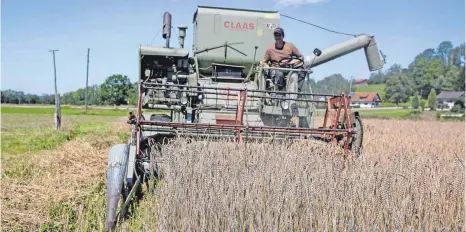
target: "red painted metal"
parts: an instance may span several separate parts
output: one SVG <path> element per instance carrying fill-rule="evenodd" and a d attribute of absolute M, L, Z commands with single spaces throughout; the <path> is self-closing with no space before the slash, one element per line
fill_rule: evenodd
<path fill-rule="evenodd" d="M 246 90 L 244 90 L 238 93 L 237 110 L 236 118 L 237 124 L 238 124 L 242 125 L 243 123 L 244 110 L 245 102 L 247 95 L 247 94 Z"/>
<path fill-rule="evenodd" d="M 247 90 L 243 90 L 238 93 L 237 109 L 236 120 L 237 124 L 239 125 L 243 125 L 243 121 L 244 111 L 245 102 L 247 95 Z M 242 138 L 242 128 L 241 128 L 237 130 L 237 138 L 240 143 L 243 141 Z"/>
<path fill-rule="evenodd" d="M 216 114 L 216 124 L 233 124 L 233 125 L 237 124 L 236 117 L 235 115 Z"/>
<path fill-rule="evenodd" d="M 348 128 L 349 132 L 352 132 L 352 125 L 350 120 L 349 107 L 349 99 L 345 97 L 344 99 L 343 97 L 343 104 L 345 112 L 345 116 L 346 128 Z M 345 150 L 348 150 L 349 148 L 349 142 L 351 139 L 351 133 L 347 133 L 346 136 Z"/>
<path fill-rule="evenodd" d="M 348 105 L 349 101 L 348 97 L 343 94 L 332 97 L 327 100 L 327 107 L 324 118 L 323 127 L 314 129 L 302 128 L 297 127 L 281 128 L 262 126 L 251 126 L 243 125 L 244 109 L 247 96 L 247 90 L 243 89 L 238 91 L 236 96 L 229 91 L 225 91 L 227 96 L 232 94 L 237 102 L 236 115 L 224 115 L 220 114 L 216 115 L 216 124 L 196 123 L 181 123 L 173 122 L 151 121 L 141 120 L 140 116 L 142 111 L 142 94 L 140 97 L 137 119 L 137 146 L 137 151 L 139 155 L 140 125 L 151 125 L 172 128 L 180 128 L 211 129 L 235 131 L 237 132 L 237 142 L 243 142 L 243 134 L 245 131 L 274 133 L 286 133 L 306 135 L 318 135 L 322 136 L 321 138 L 335 142 L 337 136 L 342 136 L 346 137 L 344 147 L 346 151 L 349 147 L 350 139 L 353 132 L 349 116 L 350 114 Z M 344 123 L 345 129 L 337 129 L 340 124 Z M 341 114 L 343 114 L 343 122 L 340 119 Z M 330 124 L 330 128 L 326 126 Z"/>
<path fill-rule="evenodd" d="M 140 138 L 141 129 L 139 125 L 141 125 L 142 107 L 143 96 L 142 95 L 142 87 L 140 87 L 140 92 L 138 104 L 138 110 L 137 115 L 135 128 L 136 138 L 136 156 L 139 156 L 140 154 Z"/>
<path fill-rule="evenodd" d="M 328 101 L 327 107 L 324 118 L 323 128 L 327 128 L 328 123 L 331 129 L 337 129 L 342 122 L 340 119 L 343 112 L 343 118 L 346 134 L 344 134 L 346 138 L 345 140 L 344 147 L 347 150 L 349 146 L 351 135 L 353 132 L 351 123 L 349 119 L 350 112 L 349 111 L 349 98 L 343 93 L 339 96 L 332 97 Z M 337 142 L 336 138 L 337 134 L 331 134 L 331 138 L 334 143 Z"/>

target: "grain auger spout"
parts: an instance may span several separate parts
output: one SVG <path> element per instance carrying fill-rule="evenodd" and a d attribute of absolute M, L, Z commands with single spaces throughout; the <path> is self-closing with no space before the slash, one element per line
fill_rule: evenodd
<path fill-rule="evenodd" d="M 374 36 L 366 35 L 367 34 L 362 34 L 351 39 L 335 45 L 323 50 L 320 56 L 313 55 L 309 56 L 305 56 L 304 61 L 307 68 L 315 67 L 340 57 L 358 50 L 363 48 L 365 53 L 368 66 L 370 71 L 375 71 L 380 69 L 384 66 L 385 62 L 385 57 L 381 51 L 379 55 L 379 52 L 376 41 Z M 379 56 L 381 55 L 383 59 Z"/>

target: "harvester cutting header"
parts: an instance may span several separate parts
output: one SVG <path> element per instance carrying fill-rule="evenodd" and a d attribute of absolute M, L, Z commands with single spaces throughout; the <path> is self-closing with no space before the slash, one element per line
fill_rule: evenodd
<path fill-rule="evenodd" d="M 358 112 L 349 112 L 349 97 L 344 94 L 312 93 L 309 76 L 312 68 L 357 50 L 364 49 L 369 70 L 374 71 L 382 68 L 385 63 L 380 57 L 376 42 L 373 36 L 363 34 L 323 50 L 315 49 L 312 55 L 302 55 L 294 45 L 283 39 L 286 31 L 280 28 L 280 16 L 278 12 L 199 6 L 193 17 L 193 43 L 191 52 L 183 46 L 188 27 L 183 25 L 178 27 L 178 47 L 170 47 L 172 26 L 170 13 L 166 12 L 163 17 L 163 37 L 166 41 L 165 46 L 155 46 L 141 45 L 139 49 L 139 100 L 136 114 L 131 113 L 128 122 L 133 126 L 130 142 L 113 147 L 109 154 L 108 189 L 108 226 L 113 228 L 116 218 L 126 215 L 126 209 L 134 194 L 150 176 L 157 176 L 157 170 L 150 170 L 152 144 L 159 143 L 165 139 L 180 136 L 219 138 L 232 138 L 239 142 L 245 142 L 251 140 L 267 140 L 312 139 L 339 144 L 345 150 L 354 152 L 358 156 L 361 152 L 363 132 L 362 122 Z M 315 127 L 314 122 L 317 103 L 327 104 L 323 125 Z M 150 109 L 165 110 L 167 114 L 142 114 Z M 124 203 L 121 211 L 116 215 L 116 207 L 121 195 Z"/>

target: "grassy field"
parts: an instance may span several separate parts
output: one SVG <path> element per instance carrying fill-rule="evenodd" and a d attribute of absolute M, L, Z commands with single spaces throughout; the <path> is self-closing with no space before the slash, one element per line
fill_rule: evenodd
<path fill-rule="evenodd" d="M 372 84 L 374 85 L 363 86 L 359 86 L 355 88 L 355 91 L 358 92 L 377 92 L 382 99 L 385 100 L 385 84 Z"/>
<path fill-rule="evenodd" d="M 396 119 L 403 119 L 408 118 L 413 119 L 418 118 L 423 114 L 432 114 L 426 111 L 421 113 L 419 110 L 414 111 L 411 109 L 385 109 L 381 108 L 377 109 L 355 108 L 352 108 L 352 112 L 358 111 L 363 118 L 382 118 L 387 119 L 391 118 Z M 318 110 L 320 111 L 316 114 L 322 116 L 325 114 L 325 110 Z"/>
<path fill-rule="evenodd" d="M 128 111 L 122 110 L 103 110 L 89 109 L 86 114 L 84 109 L 75 108 L 67 107 L 61 107 L 61 115 L 88 115 L 109 116 L 124 116 L 128 115 Z M 36 107 L 26 107 L 6 106 L 2 106 L 1 109 L 2 113 L 13 114 L 49 114 L 53 115 L 55 112 L 55 108 L 47 107 L 40 108 Z"/>
<path fill-rule="evenodd" d="M 162 170 L 165 177 L 154 195 L 146 195 L 132 218 L 119 225 L 118 231 L 170 231 L 174 230 L 217 231 L 232 230 L 289 231 L 314 230 L 321 231 L 348 230 L 363 231 L 374 230 L 431 231 L 464 229 L 464 169 L 465 139 L 464 122 L 453 122 L 398 120 L 410 110 L 362 111 L 364 119 L 364 156 L 362 160 L 342 159 L 342 150 L 330 145 L 304 142 L 295 144 L 251 144 L 246 147 L 239 147 L 232 143 L 196 142 L 190 143 L 180 140 L 163 148 L 164 157 L 154 154 L 155 158 L 163 158 Z M 58 133 L 52 129 L 53 119 L 50 113 L 19 113 L 13 109 L 12 113 L 2 112 L 2 178 L 1 182 L 2 218 L 2 231 L 22 230 L 47 231 L 103 231 L 105 227 L 105 182 L 107 152 L 110 145 L 127 141 L 129 129 L 124 118 L 109 110 L 96 110 L 96 115 L 63 114 L 63 129 Z M 389 120 L 370 118 L 390 115 L 395 119 Z"/>
<path fill-rule="evenodd" d="M 59 132 L 53 129 L 53 118 L 49 111 L 42 111 L 42 109 L 29 109 L 9 107 L 2 107 L 2 149 L 1 191 L 2 209 L 2 231 L 21 230 L 57 231 L 75 228 L 80 228 L 86 231 L 92 231 L 96 226 L 92 224 L 100 216 L 94 212 L 105 206 L 105 184 L 106 154 L 109 147 L 116 143 L 125 142 L 128 138 L 128 131 L 123 118 L 115 115 L 114 111 L 105 111 L 95 112 L 95 115 L 77 115 L 75 111 L 66 111 L 62 116 L 62 127 Z"/>
<path fill-rule="evenodd" d="M 354 110 L 358 110 L 358 111 L 362 117 L 380 117 L 399 118 L 404 118 L 412 115 L 413 111 L 410 109 L 393 109 L 387 110 L 383 109 L 377 110 L 364 110 L 356 109 Z"/>

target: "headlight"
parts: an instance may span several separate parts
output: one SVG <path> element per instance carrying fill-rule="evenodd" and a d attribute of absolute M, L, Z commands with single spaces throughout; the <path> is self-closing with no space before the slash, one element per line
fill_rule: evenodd
<path fill-rule="evenodd" d="M 146 69 L 145 72 L 145 76 L 146 78 L 150 77 L 151 71 L 150 69 Z"/>
<path fill-rule="evenodd" d="M 186 92 L 183 92 L 181 95 L 181 99 L 180 100 L 183 105 L 186 105 L 188 102 L 188 100 Z"/>
<path fill-rule="evenodd" d="M 280 104 L 282 108 L 282 109 L 286 110 L 289 108 L 289 104 L 288 101 L 284 100 L 283 101 L 282 100 Z"/>
<path fill-rule="evenodd" d="M 188 98 L 187 100 L 186 96 L 184 96 L 181 98 L 181 102 L 184 106 L 185 105 L 188 103 Z"/>

